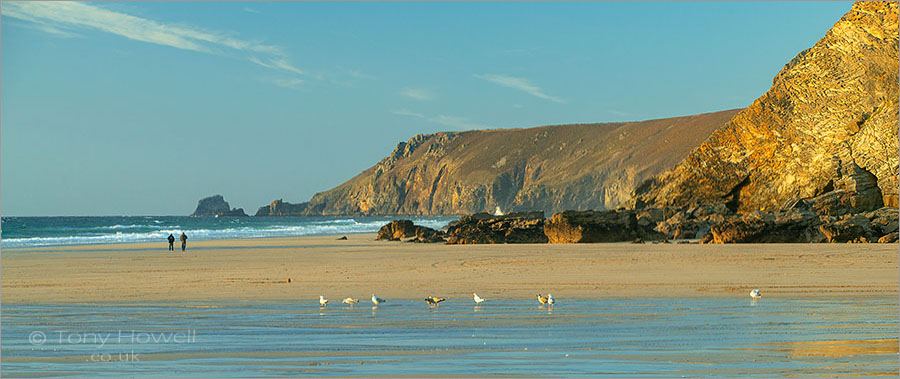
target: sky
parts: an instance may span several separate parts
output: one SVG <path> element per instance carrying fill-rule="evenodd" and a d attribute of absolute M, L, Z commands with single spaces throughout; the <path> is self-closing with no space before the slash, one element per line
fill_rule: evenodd
<path fill-rule="evenodd" d="M 770 87 L 773 76 L 799 52 L 812 46 L 853 5 L 848 2 L 539 2 L 383 3 L 255 2 L 1 2 L 0 7 L 0 213 L 7 216 L 102 215 L 188 215 L 201 197 L 217 194 L 251 214 L 276 198 L 298 203 L 346 181 L 390 153 L 395 146 L 417 134 L 461 130 L 654 119 L 746 107 Z"/>

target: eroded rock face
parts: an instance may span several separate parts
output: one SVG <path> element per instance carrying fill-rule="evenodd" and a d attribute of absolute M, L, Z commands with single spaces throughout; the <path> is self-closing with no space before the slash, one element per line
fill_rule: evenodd
<path fill-rule="evenodd" d="M 654 231 L 651 225 L 641 226 L 638 221 L 635 210 L 612 210 L 610 211 L 566 211 L 553 215 L 544 226 L 544 231 L 550 243 L 584 243 L 633 241 L 637 239 L 648 240 L 665 238 L 664 234 Z"/>
<path fill-rule="evenodd" d="M 775 211 L 797 199 L 809 199 L 833 190 L 858 193 L 853 209 L 868 210 L 897 204 L 898 142 L 898 2 L 873 1 L 856 3 L 815 46 L 800 53 L 777 74 L 770 90 L 716 131 L 674 169 L 639 186 L 633 204 L 638 207 L 649 205 L 686 207 L 694 203 L 704 204 L 724 201 L 734 210 L 742 213 L 756 210 Z"/>
<path fill-rule="evenodd" d="M 224 199 L 222 195 L 209 196 L 198 201 L 198 204 L 194 212 L 189 216 L 215 216 L 221 213 L 227 213 L 231 211 L 230 205 Z"/>
<path fill-rule="evenodd" d="M 548 239 L 544 232 L 544 214 L 540 211 L 533 212 L 516 212 L 500 216 L 496 216 L 486 213 L 478 213 L 463 217 L 447 226 L 447 244 L 491 244 L 514 243 L 547 243 Z"/>
<path fill-rule="evenodd" d="M 266 206 L 260 207 L 254 216 L 303 216 L 308 204 L 307 202 L 296 204 L 288 203 L 283 201 L 282 199 L 278 199 Z"/>

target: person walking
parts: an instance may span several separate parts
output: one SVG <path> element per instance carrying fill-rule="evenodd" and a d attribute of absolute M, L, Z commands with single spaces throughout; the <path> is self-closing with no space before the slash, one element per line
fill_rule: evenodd
<path fill-rule="evenodd" d="M 184 253 L 186 246 L 186 242 L 188 238 L 184 232 L 183 232 L 180 237 L 180 239 L 182 243 L 181 248 Z"/>
<path fill-rule="evenodd" d="M 169 251 L 174 251 L 174 244 L 175 238 L 171 232 L 170 234 L 167 238 L 169 245 Z"/>

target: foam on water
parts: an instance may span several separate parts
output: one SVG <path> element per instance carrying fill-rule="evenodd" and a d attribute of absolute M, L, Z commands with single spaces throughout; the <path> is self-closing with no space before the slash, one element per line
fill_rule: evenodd
<path fill-rule="evenodd" d="M 192 241 L 218 239 L 230 239 L 372 233 L 392 219 L 387 217 L 333 218 L 313 217 L 209 218 L 167 217 L 3 217 L 2 248 L 19 248 L 95 244 L 126 243 L 164 241 L 170 233 L 177 235 L 185 232 Z M 413 219 L 417 224 L 439 229 L 454 219 L 446 217 Z"/>

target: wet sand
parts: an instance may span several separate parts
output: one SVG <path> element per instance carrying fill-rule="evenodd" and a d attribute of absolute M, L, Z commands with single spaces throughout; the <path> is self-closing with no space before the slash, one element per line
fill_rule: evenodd
<path fill-rule="evenodd" d="M 473 290 L 488 298 L 521 299 L 550 291 L 558 298 L 662 297 L 747 297 L 750 289 L 759 288 L 765 297 L 898 296 L 898 246 L 894 244 L 762 244 L 722 245 L 668 244 L 450 245 L 374 241 L 374 234 L 350 235 L 348 240 L 336 240 L 336 236 L 204 241 L 190 242 L 186 253 L 167 251 L 167 243 L 81 246 L 2 251 L 2 301 L 30 303 L 55 302 L 117 302 L 316 299 L 322 293 L 336 302 L 347 296 L 368 299 L 373 291 L 384 298 L 416 298 L 432 295 L 451 298 L 470 298 Z"/>

